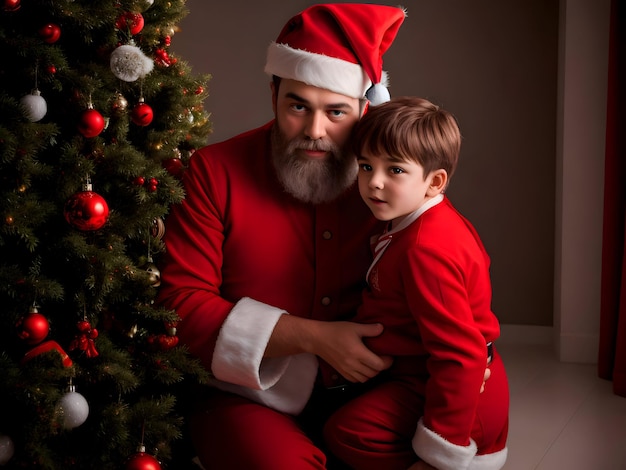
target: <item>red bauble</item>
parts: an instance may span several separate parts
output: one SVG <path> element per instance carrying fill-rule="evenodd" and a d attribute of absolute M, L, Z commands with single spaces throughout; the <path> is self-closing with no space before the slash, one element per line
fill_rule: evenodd
<path fill-rule="evenodd" d="M 35 345 L 43 341 L 49 333 L 49 323 L 45 316 L 41 315 L 34 307 L 29 314 L 18 322 L 18 336 L 28 344 L 31 345 Z"/>
<path fill-rule="evenodd" d="M 89 108 L 82 113 L 80 119 L 78 126 L 78 130 L 84 137 L 89 138 L 95 137 L 100 134 L 103 130 L 105 126 L 105 121 L 103 117 L 97 110 Z"/>
<path fill-rule="evenodd" d="M 59 40 L 61 35 L 61 31 L 60 27 L 56 24 L 52 23 L 48 23 L 40 28 L 38 31 L 39 34 L 46 43 L 50 44 L 54 43 Z"/>
<path fill-rule="evenodd" d="M 133 123 L 139 126 L 148 126 L 152 122 L 153 118 L 153 111 L 150 106 L 143 102 L 139 102 L 133 109 L 131 113 L 131 119 Z"/>
<path fill-rule="evenodd" d="M 73 195 L 66 203 L 64 207 L 64 216 L 67 222 L 73 227 L 83 231 L 88 231 L 97 230 L 104 226 L 108 219 L 109 211 L 108 205 L 102 196 L 92 191 L 83 191 Z"/>
<path fill-rule="evenodd" d="M 126 12 L 117 19 L 116 23 L 116 27 L 120 30 L 129 31 L 131 35 L 135 35 L 142 31 L 144 24 L 144 19 L 141 13 L 133 12 Z"/>
<path fill-rule="evenodd" d="M 130 457 L 126 462 L 125 466 L 125 470 L 161 470 L 161 466 L 157 459 L 150 455 L 144 452 L 138 452 Z"/>
<path fill-rule="evenodd" d="M 9 12 L 16 11 L 21 7 L 21 0 L 4 0 L 3 8 L 4 10 Z"/>
<path fill-rule="evenodd" d="M 177 178 L 181 178 L 184 172 L 184 168 L 182 160 L 179 158 L 173 158 L 162 161 L 162 165 L 168 172 L 168 173 Z"/>

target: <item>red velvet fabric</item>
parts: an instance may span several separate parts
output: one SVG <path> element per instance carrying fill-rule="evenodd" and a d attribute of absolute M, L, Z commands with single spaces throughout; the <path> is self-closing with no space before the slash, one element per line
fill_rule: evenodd
<path fill-rule="evenodd" d="M 624 34 L 626 7 L 622 0 L 613 0 L 611 6 L 607 116 L 605 171 L 604 219 L 603 236 L 600 340 L 598 363 L 598 373 L 600 377 L 613 380 L 613 390 L 618 395 L 626 397 L 626 143 L 625 130 L 626 95 L 624 87 L 626 80 L 626 38 Z"/>

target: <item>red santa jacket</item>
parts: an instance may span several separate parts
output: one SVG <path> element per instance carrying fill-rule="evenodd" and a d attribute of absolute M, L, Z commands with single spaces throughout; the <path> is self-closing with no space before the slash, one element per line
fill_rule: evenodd
<path fill-rule="evenodd" d="M 369 239 L 380 228 L 360 198 L 355 186 L 335 202 L 315 206 L 297 201 L 284 191 L 275 174 L 270 155 L 270 124 L 196 151 L 184 176 L 186 196 L 181 204 L 174 206 L 166 221 L 165 240 L 167 251 L 161 266 L 162 282 L 159 296 L 163 304 L 174 309 L 182 319 L 178 327 L 179 338 L 222 382 L 231 383 L 250 389 L 270 389 L 285 371 L 285 365 L 278 360 L 270 362 L 270 374 L 260 374 L 262 355 L 276 320 L 283 313 L 321 320 L 339 320 L 353 316 L 359 304 L 366 270 L 370 260 Z M 296 377 L 294 387 L 302 387 L 301 379 Z"/>

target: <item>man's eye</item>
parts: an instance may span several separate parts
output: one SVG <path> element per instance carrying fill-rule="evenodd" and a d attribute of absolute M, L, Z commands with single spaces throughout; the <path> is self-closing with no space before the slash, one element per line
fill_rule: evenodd
<path fill-rule="evenodd" d="M 329 112 L 331 116 L 335 118 L 340 117 L 346 114 L 345 113 L 345 112 L 341 110 L 332 110 Z"/>
<path fill-rule="evenodd" d="M 291 107 L 294 111 L 301 112 L 305 110 L 307 108 L 303 105 L 299 104 L 293 104 Z"/>

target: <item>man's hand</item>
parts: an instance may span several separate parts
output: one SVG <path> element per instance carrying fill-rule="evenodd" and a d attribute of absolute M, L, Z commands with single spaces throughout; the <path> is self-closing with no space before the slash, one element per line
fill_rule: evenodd
<path fill-rule="evenodd" d="M 369 350 L 363 343 L 363 338 L 377 336 L 382 333 L 384 327 L 380 324 L 361 324 L 349 322 L 323 322 L 319 325 L 319 331 L 316 336 L 314 350 L 310 351 L 322 358 L 350 382 L 365 382 L 391 366 L 393 359 L 389 356 L 379 356 Z"/>
<path fill-rule="evenodd" d="M 343 377 L 352 382 L 364 382 L 386 369 L 393 363 L 392 358 L 387 356 L 383 357 L 377 355 L 370 351 L 364 344 L 362 338 L 377 336 L 382 333 L 384 327 L 380 324 L 361 324 L 350 322 L 329 322 L 306 319 L 290 315 L 283 315 L 277 323 L 275 327 L 265 352 L 265 357 L 275 357 L 308 352 L 321 358 L 338 371 Z"/>

